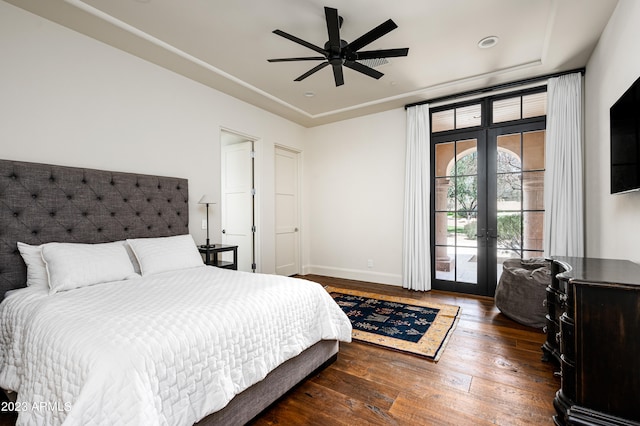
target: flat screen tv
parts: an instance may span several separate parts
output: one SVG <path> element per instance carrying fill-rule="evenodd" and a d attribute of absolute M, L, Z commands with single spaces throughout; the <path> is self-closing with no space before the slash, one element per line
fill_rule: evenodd
<path fill-rule="evenodd" d="M 640 190 L 640 77 L 633 84 L 610 109 L 611 179 L 611 194 L 617 194 Z"/>

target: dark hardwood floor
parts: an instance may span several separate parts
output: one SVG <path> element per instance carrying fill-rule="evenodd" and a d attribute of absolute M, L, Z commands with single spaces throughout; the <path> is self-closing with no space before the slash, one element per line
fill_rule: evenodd
<path fill-rule="evenodd" d="M 494 306 L 493 299 L 438 291 L 424 293 L 406 290 L 398 287 L 308 275 L 303 277 L 326 285 L 459 305 L 462 309 L 461 318 L 443 354 L 437 363 L 415 356 L 356 342 L 341 345 L 337 361 L 293 390 L 253 421 L 252 425 L 392 425 L 552 425 L 553 398 L 560 385 L 552 364 L 542 363 L 540 347 L 545 337 L 541 331 L 520 325 L 502 315 Z M 15 424 L 15 417 L 7 413 L 0 413 L 0 425 Z"/>
<path fill-rule="evenodd" d="M 553 425 L 553 398 L 560 385 L 552 364 L 542 362 L 540 347 L 546 336 L 539 330 L 522 326 L 499 313 L 492 298 L 469 296 L 439 291 L 417 292 L 398 287 L 308 275 L 302 277 L 327 285 L 458 305 L 462 307 L 461 319 L 438 363 L 415 356 L 357 342 L 342 344 L 336 362 L 292 391 L 254 420 L 253 425 L 487 425 Z"/>

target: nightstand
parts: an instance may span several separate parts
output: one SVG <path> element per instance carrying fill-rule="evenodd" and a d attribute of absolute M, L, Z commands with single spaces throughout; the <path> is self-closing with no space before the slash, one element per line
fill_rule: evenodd
<path fill-rule="evenodd" d="M 237 270 L 238 266 L 237 259 L 237 253 L 238 245 L 212 244 L 208 246 L 204 245 L 198 246 L 199 252 L 205 255 L 205 264 L 222 268 Z M 219 254 L 224 252 L 233 252 L 233 262 L 224 261 L 220 258 Z"/>

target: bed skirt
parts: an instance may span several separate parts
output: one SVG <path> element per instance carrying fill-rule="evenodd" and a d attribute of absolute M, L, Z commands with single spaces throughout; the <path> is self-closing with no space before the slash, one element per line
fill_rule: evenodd
<path fill-rule="evenodd" d="M 244 425 L 263 411 L 296 385 L 332 363 L 336 360 L 339 347 L 338 341 L 332 340 L 322 340 L 297 356 L 285 362 L 272 371 L 262 380 L 234 397 L 225 408 L 206 417 L 196 424 L 199 426 L 206 425 Z"/>

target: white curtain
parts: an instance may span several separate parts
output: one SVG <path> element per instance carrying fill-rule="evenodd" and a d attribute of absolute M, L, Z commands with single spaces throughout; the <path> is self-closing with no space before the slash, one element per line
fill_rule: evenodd
<path fill-rule="evenodd" d="M 429 105 L 418 105 L 407 109 L 407 127 L 404 222 L 403 239 L 403 287 L 414 290 L 427 291 L 431 289 L 430 225 L 430 148 Z"/>
<path fill-rule="evenodd" d="M 583 145 L 582 141 L 583 117 L 582 88 L 581 73 L 576 73 L 549 79 L 547 93 L 547 123 L 546 130 L 545 181 L 544 250 L 545 256 L 584 256 L 584 216 L 583 193 Z"/>

